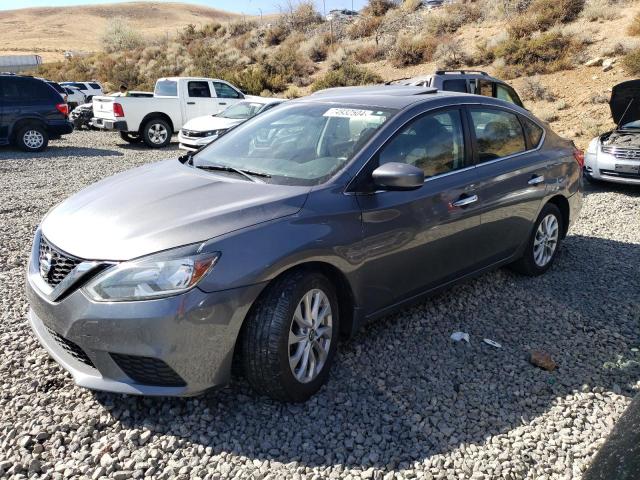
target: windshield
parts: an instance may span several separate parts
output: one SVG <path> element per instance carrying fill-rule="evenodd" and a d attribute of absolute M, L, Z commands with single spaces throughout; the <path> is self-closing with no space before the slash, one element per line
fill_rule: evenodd
<path fill-rule="evenodd" d="M 342 168 L 366 142 L 397 110 L 347 105 L 338 107 L 333 104 L 295 103 L 266 112 L 230 131 L 196 154 L 193 162 L 195 166 L 221 165 L 238 169 L 264 173 L 270 176 L 266 182 L 290 185 L 316 185 L 325 181 Z"/>
<path fill-rule="evenodd" d="M 264 106 L 264 104 L 255 102 L 240 102 L 236 104 L 229 107 L 222 112 L 218 116 L 225 118 L 234 119 L 246 119 L 251 117 L 257 114 L 260 109 Z"/>
<path fill-rule="evenodd" d="M 640 129 L 640 120 L 636 120 L 636 121 L 629 122 L 624 124 L 619 128 L 623 129 Z"/>

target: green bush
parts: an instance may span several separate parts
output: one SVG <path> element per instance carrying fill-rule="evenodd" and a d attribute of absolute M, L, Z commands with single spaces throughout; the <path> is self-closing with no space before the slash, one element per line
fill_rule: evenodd
<path fill-rule="evenodd" d="M 281 44 L 286 39 L 289 34 L 289 30 L 285 26 L 281 24 L 276 24 L 268 29 L 265 33 L 264 39 L 266 46 L 276 46 Z"/>
<path fill-rule="evenodd" d="M 383 16 L 391 9 L 395 8 L 395 3 L 390 0 L 369 0 L 368 4 L 363 8 L 363 14 L 371 16 Z"/>
<path fill-rule="evenodd" d="M 394 47 L 390 50 L 388 58 L 392 65 L 399 68 L 418 64 L 429 61 L 432 59 L 439 42 L 435 37 L 412 37 L 407 35 L 403 35 L 398 38 Z"/>
<path fill-rule="evenodd" d="M 583 9 L 585 4 L 585 0 L 534 0 L 523 14 L 511 21 L 508 29 L 510 34 L 515 37 L 521 37 L 530 35 L 537 31 L 546 31 L 555 25 L 563 23 L 568 23 L 574 20 L 579 16 Z"/>
<path fill-rule="evenodd" d="M 511 37 L 497 46 L 494 50 L 495 57 L 504 59 L 507 68 L 503 68 L 501 73 L 508 78 L 521 75 L 530 75 L 553 72 L 572 68 L 574 54 L 578 52 L 581 46 L 572 41 L 572 39 L 559 32 L 547 32 L 537 36 L 517 38 Z"/>
<path fill-rule="evenodd" d="M 316 80 L 311 86 L 312 91 L 316 91 L 328 88 L 346 86 L 352 86 L 373 84 L 382 82 L 382 78 L 377 74 L 365 68 L 352 64 L 354 63 L 347 62 L 335 70 L 331 70 L 321 77 Z"/>
<path fill-rule="evenodd" d="M 382 25 L 383 18 L 382 17 L 367 15 L 363 15 L 352 23 L 347 28 L 347 35 L 352 39 L 356 39 L 370 37 L 377 33 Z"/>
<path fill-rule="evenodd" d="M 478 21 L 482 18 L 482 9 L 478 4 L 469 2 L 458 2 L 456 3 L 448 4 L 437 13 L 429 15 L 426 20 L 426 31 L 433 35 L 441 35 L 453 33 L 464 25 Z"/>

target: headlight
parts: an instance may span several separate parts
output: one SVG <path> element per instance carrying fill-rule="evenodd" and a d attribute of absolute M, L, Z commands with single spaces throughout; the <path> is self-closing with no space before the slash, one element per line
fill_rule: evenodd
<path fill-rule="evenodd" d="M 196 253 L 191 255 L 176 257 L 165 254 L 153 255 L 139 260 L 124 262 L 108 269 L 93 279 L 83 289 L 90 298 L 96 301 L 127 301 L 144 300 L 175 295 L 186 291 L 192 288 L 213 268 L 220 256 L 219 252 L 212 253 Z"/>
<path fill-rule="evenodd" d="M 209 137 L 212 136 L 218 136 L 223 134 L 226 130 L 227 129 L 221 129 L 217 130 L 214 130 L 205 132 L 205 136 Z"/>

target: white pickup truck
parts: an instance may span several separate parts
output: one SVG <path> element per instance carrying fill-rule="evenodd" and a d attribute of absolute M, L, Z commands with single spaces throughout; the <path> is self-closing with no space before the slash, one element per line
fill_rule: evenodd
<path fill-rule="evenodd" d="M 205 115 L 216 114 L 229 106 L 246 98 L 250 99 L 253 97 L 246 96 L 236 87 L 222 80 L 206 78 L 178 77 L 157 79 L 153 98 L 140 98 L 125 96 L 93 96 L 93 107 L 94 117 L 91 122 L 95 127 L 111 130 L 118 130 L 123 140 L 132 143 L 143 142 L 151 148 L 163 148 L 170 143 L 172 135 L 180 130 L 183 124 L 193 118 Z"/>

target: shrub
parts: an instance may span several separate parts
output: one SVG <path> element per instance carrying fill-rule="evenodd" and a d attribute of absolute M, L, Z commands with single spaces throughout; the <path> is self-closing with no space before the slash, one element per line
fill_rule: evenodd
<path fill-rule="evenodd" d="M 143 37 L 124 19 L 117 17 L 109 21 L 102 37 L 105 52 L 121 52 L 126 50 L 130 50 L 141 47 L 144 43 Z"/>
<path fill-rule="evenodd" d="M 380 46 L 374 42 L 370 41 L 364 43 L 358 44 L 351 53 L 350 57 L 357 63 L 369 63 L 384 59 L 386 51 Z"/>
<path fill-rule="evenodd" d="M 623 58 L 623 66 L 625 70 L 629 75 L 633 75 L 635 76 L 640 75 L 640 49 L 637 49 L 626 54 Z"/>
<path fill-rule="evenodd" d="M 439 43 L 434 37 L 426 37 L 402 35 L 397 40 L 394 46 L 389 53 L 388 58 L 392 65 L 399 68 L 411 65 L 415 65 L 421 63 L 431 60 Z"/>
<path fill-rule="evenodd" d="M 442 39 L 438 44 L 434 54 L 439 68 L 450 69 L 456 68 L 469 62 L 469 59 L 465 52 L 460 40 L 451 38 L 447 39 Z"/>
<path fill-rule="evenodd" d="M 265 33 L 264 41 L 267 46 L 276 46 L 281 44 L 286 39 L 289 34 L 289 30 L 282 24 L 279 23 L 269 28 Z"/>
<path fill-rule="evenodd" d="M 458 2 L 449 4 L 436 13 L 428 16 L 426 22 L 426 30 L 433 35 L 442 35 L 456 32 L 463 25 L 475 22 L 482 18 L 482 11 L 480 7 L 477 3 L 468 3 Z"/>
<path fill-rule="evenodd" d="M 609 20 L 613 20 L 619 18 L 619 14 L 609 0 L 587 0 L 582 13 L 583 17 L 590 21 Z"/>
<path fill-rule="evenodd" d="M 331 70 L 315 81 L 311 86 L 311 90 L 315 92 L 322 89 L 335 87 L 365 85 L 370 84 L 381 83 L 382 79 L 379 75 L 363 67 L 358 66 L 348 62 L 334 70 Z"/>
<path fill-rule="evenodd" d="M 309 0 L 304 0 L 295 7 L 291 11 L 285 18 L 285 20 L 290 26 L 291 30 L 303 32 L 309 27 L 322 22 L 322 17 L 316 10 L 313 2 Z"/>
<path fill-rule="evenodd" d="M 314 62 L 319 62 L 324 61 L 327 57 L 329 47 L 323 38 L 315 37 L 309 41 L 305 48 L 307 54 L 310 59 Z"/>
<path fill-rule="evenodd" d="M 368 4 L 363 8 L 363 14 L 371 16 L 384 16 L 390 9 L 395 8 L 395 3 L 390 0 L 369 0 Z"/>
<path fill-rule="evenodd" d="M 424 0 L 404 0 L 401 7 L 403 11 L 410 12 L 414 12 L 418 10 L 422 7 L 423 1 Z"/>
<path fill-rule="evenodd" d="M 250 20 L 238 20 L 227 24 L 226 29 L 229 36 L 233 37 L 242 35 L 249 32 L 257 27 L 257 22 Z"/>
<path fill-rule="evenodd" d="M 502 68 L 502 75 L 511 78 L 518 75 L 531 75 L 541 73 L 548 73 L 572 68 L 572 56 L 580 47 L 574 44 L 571 39 L 558 32 L 548 32 L 537 36 L 517 38 L 511 37 L 496 47 L 494 51 L 496 57 L 502 57 L 507 68 Z"/>
<path fill-rule="evenodd" d="M 547 31 L 553 26 L 562 23 L 568 23 L 576 19 L 584 8 L 585 0 L 533 0 L 526 12 L 510 22 L 509 31 L 513 37 L 521 37 L 530 35 L 534 32 L 539 31 Z"/>
<path fill-rule="evenodd" d="M 555 97 L 551 91 L 550 91 L 543 85 L 538 77 L 529 77 L 525 78 L 520 92 L 525 100 L 539 101 L 543 100 L 548 101 L 554 101 Z"/>
<path fill-rule="evenodd" d="M 372 36 L 378 33 L 381 26 L 383 18 L 375 16 L 364 15 L 351 24 L 347 28 L 347 35 L 352 39 L 358 39 Z"/>
<path fill-rule="evenodd" d="M 309 84 L 310 81 L 309 76 L 315 71 L 316 67 L 312 61 L 301 53 L 297 39 L 289 38 L 287 41 L 275 49 L 265 60 L 262 66 L 268 75 L 275 78 L 274 83 L 279 85 L 282 83 L 295 83 L 301 85 Z"/>
<path fill-rule="evenodd" d="M 592 95 L 590 99 L 590 103 L 595 104 L 599 104 L 608 103 L 610 98 L 606 95 L 602 93 L 597 93 Z"/>
<path fill-rule="evenodd" d="M 627 31 L 628 34 L 634 36 L 640 36 L 640 13 L 637 13 L 632 20 L 631 24 L 628 26 Z"/>

